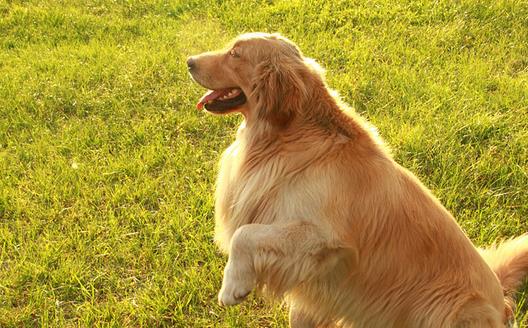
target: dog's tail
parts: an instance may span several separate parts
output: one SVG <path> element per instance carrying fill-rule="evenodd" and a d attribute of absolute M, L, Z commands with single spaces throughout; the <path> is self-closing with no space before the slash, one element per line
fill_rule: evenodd
<path fill-rule="evenodd" d="M 511 312 L 510 315 L 513 315 L 514 307 L 514 294 L 521 285 L 524 279 L 528 274 L 528 233 L 521 236 L 495 245 L 487 249 L 481 250 L 481 254 L 487 263 L 496 274 L 503 288 L 507 307 L 507 312 Z"/>

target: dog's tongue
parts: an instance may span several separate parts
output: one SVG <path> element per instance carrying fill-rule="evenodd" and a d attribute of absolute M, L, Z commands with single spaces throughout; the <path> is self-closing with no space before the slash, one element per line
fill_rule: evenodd
<path fill-rule="evenodd" d="M 215 99 L 225 94 L 226 90 L 210 90 L 204 94 L 197 104 L 196 106 L 198 110 L 202 110 L 205 104 L 210 101 Z"/>

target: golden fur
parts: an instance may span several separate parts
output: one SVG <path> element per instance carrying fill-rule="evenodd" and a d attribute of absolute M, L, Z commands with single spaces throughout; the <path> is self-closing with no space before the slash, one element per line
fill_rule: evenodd
<path fill-rule="evenodd" d="M 192 56 L 195 66 L 191 73 L 198 83 L 210 89 L 240 87 L 247 96 L 247 103 L 233 110 L 242 113 L 245 119 L 233 144 L 222 155 L 216 191 L 216 239 L 220 247 L 229 254 L 219 298 L 221 305 L 232 305 L 240 302 L 255 288 L 264 289 L 276 297 L 285 297 L 291 306 L 290 323 L 292 327 L 503 327 L 512 319 L 513 307 L 512 295 L 528 270 L 528 236 L 524 236 L 495 248 L 479 253 L 450 214 L 415 176 L 395 162 L 372 127 L 340 101 L 326 86 L 320 69 L 314 61 L 304 57 L 292 42 L 277 34 L 252 33 L 240 36 L 227 50 Z"/>

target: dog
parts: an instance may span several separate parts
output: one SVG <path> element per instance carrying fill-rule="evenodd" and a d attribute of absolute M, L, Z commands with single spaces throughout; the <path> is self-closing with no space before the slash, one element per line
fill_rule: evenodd
<path fill-rule="evenodd" d="M 452 216 L 426 187 L 410 172 L 396 163 L 373 127 L 339 99 L 338 95 L 326 86 L 322 69 L 314 60 L 305 57 L 294 43 L 279 34 L 250 33 L 239 36 L 223 50 L 205 53 L 187 58 L 188 71 L 197 83 L 210 90 L 199 100 L 197 107 L 214 114 L 241 113 L 244 118 L 235 140 L 222 155 L 215 196 L 215 239 L 220 248 L 229 255 L 218 300 L 224 307 L 240 303 L 253 289 L 262 290 L 271 297 L 284 298 L 290 306 L 290 326 L 295 328 L 308 327 L 504 327 L 514 321 L 514 294 L 528 271 L 528 234 L 484 250 L 476 249 Z"/>

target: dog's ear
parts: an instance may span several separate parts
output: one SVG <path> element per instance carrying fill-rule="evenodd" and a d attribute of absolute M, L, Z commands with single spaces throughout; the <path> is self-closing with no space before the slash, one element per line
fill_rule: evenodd
<path fill-rule="evenodd" d="M 305 68 L 298 58 L 288 58 L 288 56 L 282 56 L 278 55 L 261 63 L 256 68 L 257 72 L 252 96 L 256 99 L 257 105 L 257 117 L 267 120 L 276 127 L 285 127 L 290 123 L 294 116 L 300 113 L 303 105 L 305 105 L 307 97 L 307 89 L 303 79 L 302 72 Z"/>

